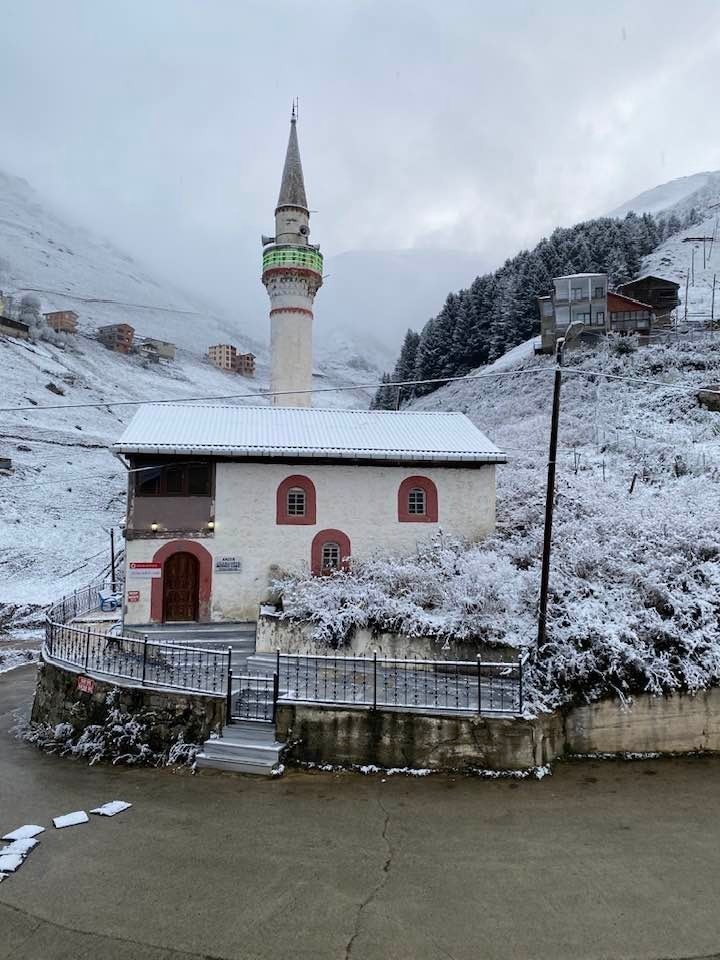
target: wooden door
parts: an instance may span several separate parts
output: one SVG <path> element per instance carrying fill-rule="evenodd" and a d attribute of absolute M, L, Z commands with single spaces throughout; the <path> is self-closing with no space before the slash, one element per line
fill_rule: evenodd
<path fill-rule="evenodd" d="M 163 622 L 196 621 L 198 616 L 199 586 L 199 563 L 196 557 L 189 553 L 179 552 L 171 555 L 165 562 L 163 569 Z"/>

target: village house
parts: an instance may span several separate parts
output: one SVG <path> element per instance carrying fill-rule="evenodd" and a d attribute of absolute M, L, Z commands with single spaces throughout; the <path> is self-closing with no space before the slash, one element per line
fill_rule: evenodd
<path fill-rule="evenodd" d="M 581 273 L 554 278 L 552 294 L 538 297 L 541 332 L 540 353 L 553 353 L 558 338 L 567 336 L 569 342 L 576 344 L 593 344 L 608 333 L 635 334 L 640 337 L 640 342 L 647 342 L 653 327 L 655 316 L 653 307 L 647 303 L 608 290 L 608 275 L 600 273 Z"/>
<path fill-rule="evenodd" d="M 493 532 L 495 524 L 495 467 L 507 457 L 462 413 L 312 409 L 312 306 L 322 280 L 322 257 L 309 240 L 309 214 L 293 114 L 275 221 L 275 237 L 263 237 L 263 279 L 270 301 L 273 406 L 230 406 L 213 403 L 142 405 L 113 449 L 129 469 L 125 562 L 126 578 L 124 617 L 127 625 L 257 620 L 260 604 L 271 596 L 273 582 L 283 570 L 309 570 L 318 575 L 331 573 L 378 552 L 389 556 L 414 552 L 421 541 L 440 533 L 475 540 Z M 231 370 L 238 360 L 235 347 L 219 344 L 209 348 L 208 358 L 220 368 Z"/>
<path fill-rule="evenodd" d="M 77 330 L 77 323 L 79 316 L 74 310 L 62 310 L 60 311 L 54 311 L 43 314 L 45 321 L 54 331 L 72 334 L 76 334 Z"/>
<path fill-rule="evenodd" d="M 131 325 L 124 323 L 117 323 L 99 327 L 97 332 L 99 341 L 109 349 L 119 353 L 128 354 L 132 352 L 134 333 L 134 329 Z"/>
<path fill-rule="evenodd" d="M 176 354 L 176 346 L 174 343 L 150 337 L 144 337 L 142 341 L 143 345 L 154 350 L 159 359 L 174 361 Z"/>
<path fill-rule="evenodd" d="M 9 317 L 0 315 L 0 335 L 12 337 L 18 339 L 29 339 L 30 333 L 29 326 L 22 322 Z"/>
<path fill-rule="evenodd" d="M 655 327 L 668 329 L 672 324 L 673 313 L 679 305 L 679 283 L 652 275 L 646 275 L 618 286 L 618 293 L 649 305 L 655 313 Z"/>
<path fill-rule="evenodd" d="M 250 353 L 244 353 L 242 354 L 236 354 L 234 371 L 243 376 L 250 377 L 255 377 L 255 364 L 256 358 L 254 354 Z"/>
<path fill-rule="evenodd" d="M 506 461 L 506 457 L 461 413 L 364 411 L 213 405 L 150 404 L 140 408 L 114 449 L 130 469 L 126 526 L 126 623 L 256 620 L 260 603 L 269 598 L 272 581 L 281 570 L 308 569 L 319 575 L 347 566 L 350 557 L 366 557 L 378 551 L 389 555 L 413 553 L 419 542 L 438 532 L 476 540 L 493 532 L 495 523 L 495 465 Z"/>
<path fill-rule="evenodd" d="M 138 347 L 138 352 L 141 357 L 146 360 L 153 363 L 159 363 L 159 353 L 153 344 L 145 342 L 142 342 Z"/>

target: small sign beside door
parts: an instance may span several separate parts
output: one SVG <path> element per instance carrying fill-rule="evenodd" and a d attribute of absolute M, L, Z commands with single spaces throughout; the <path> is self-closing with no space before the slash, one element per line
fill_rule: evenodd
<path fill-rule="evenodd" d="M 127 603 L 134 603 L 139 602 L 140 596 L 140 590 L 129 590 L 127 593 Z"/>
<path fill-rule="evenodd" d="M 160 578 L 162 574 L 161 564 L 152 562 L 131 562 L 129 565 L 129 576 L 133 578 Z"/>
<path fill-rule="evenodd" d="M 215 558 L 215 571 L 218 573 L 239 573 L 242 569 L 242 563 L 240 558 L 232 556 L 224 556 Z"/>

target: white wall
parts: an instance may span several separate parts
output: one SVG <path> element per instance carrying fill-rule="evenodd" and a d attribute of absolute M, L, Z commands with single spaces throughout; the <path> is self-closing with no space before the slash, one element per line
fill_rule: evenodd
<path fill-rule="evenodd" d="M 353 556 L 364 557 L 378 550 L 402 555 L 414 552 L 418 544 L 440 529 L 445 533 L 476 540 L 492 532 L 495 524 L 495 467 L 492 463 L 478 468 L 414 468 L 337 465 L 300 466 L 267 462 L 251 464 L 217 462 L 214 536 L 197 541 L 214 557 L 233 556 L 242 559 L 241 573 L 213 573 L 212 594 L 212 620 L 256 620 L 259 604 L 267 596 L 270 583 L 280 569 L 309 569 L 312 538 L 322 529 L 340 529 L 350 538 Z M 281 481 L 293 474 L 307 475 L 315 484 L 317 496 L 317 522 L 313 525 L 276 525 L 276 490 Z M 438 490 L 439 523 L 400 523 L 397 518 L 397 493 L 403 478 L 419 474 L 433 480 Z M 140 602 L 127 604 L 126 623 L 149 623 L 151 580 L 126 578 L 126 589 L 140 591 Z M 168 540 L 156 538 L 127 541 L 126 562 L 149 561 Z"/>

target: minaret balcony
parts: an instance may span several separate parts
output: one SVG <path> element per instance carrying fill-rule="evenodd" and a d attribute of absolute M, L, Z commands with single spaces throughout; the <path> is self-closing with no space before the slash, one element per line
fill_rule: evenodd
<path fill-rule="evenodd" d="M 317 251 L 306 247 L 282 246 L 275 246 L 263 252 L 263 273 L 269 270 L 285 268 L 292 268 L 310 270 L 322 276 L 323 264 L 323 255 Z"/>

